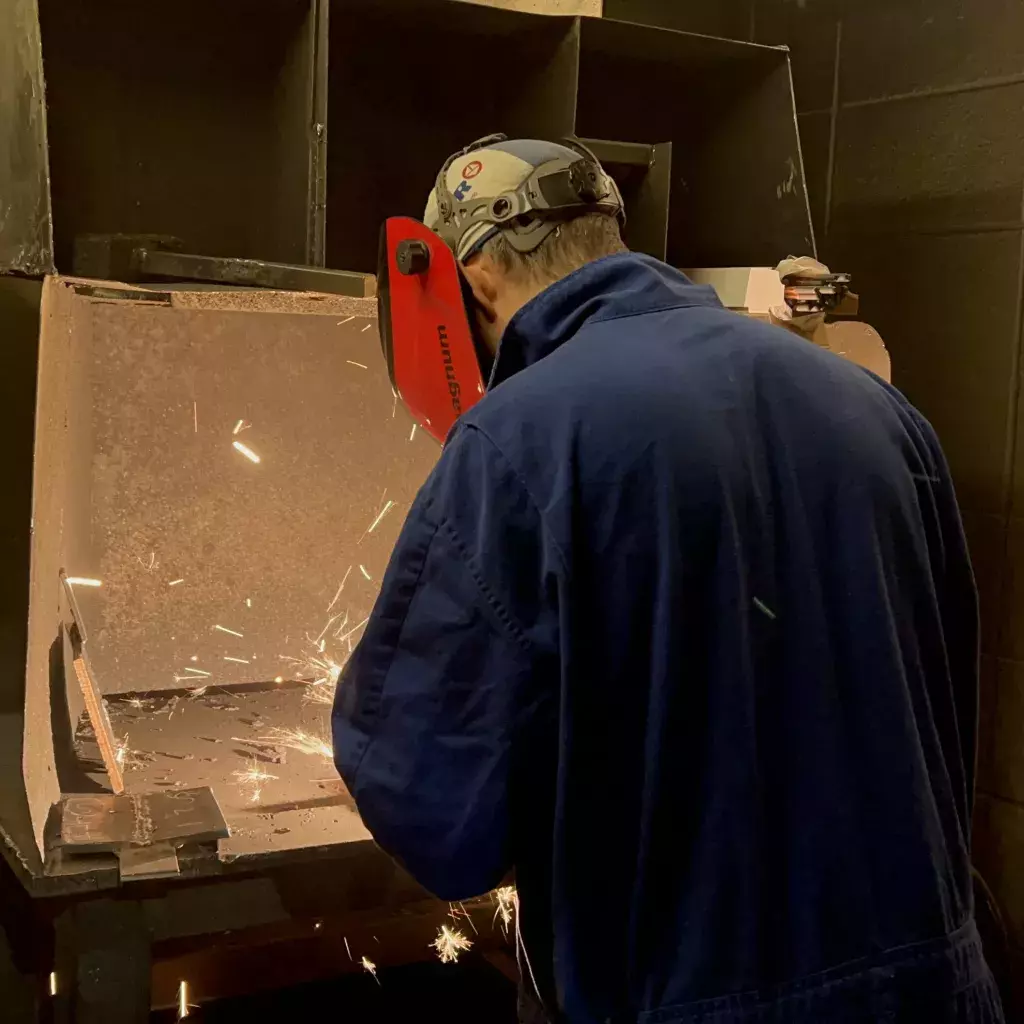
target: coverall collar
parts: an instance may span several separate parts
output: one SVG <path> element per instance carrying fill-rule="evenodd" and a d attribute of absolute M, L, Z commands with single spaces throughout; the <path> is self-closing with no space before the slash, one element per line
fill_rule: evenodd
<path fill-rule="evenodd" d="M 520 309 L 511 320 L 501 339 L 488 386 L 493 387 L 548 355 L 575 335 L 585 324 L 662 310 L 693 306 L 722 307 L 712 287 L 694 285 L 684 274 L 649 256 L 640 253 L 624 252 L 591 262 L 546 289 Z"/>

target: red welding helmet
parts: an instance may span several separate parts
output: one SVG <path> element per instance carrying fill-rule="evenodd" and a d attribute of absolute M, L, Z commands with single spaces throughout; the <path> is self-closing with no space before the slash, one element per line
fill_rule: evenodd
<path fill-rule="evenodd" d="M 406 216 L 387 219 L 381 233 L 377 284 L 379 332 L 392 386 L 419 425 L 442 444 L 457 418 L 484 395 L 485 384 L 463 292 L 465 286 L 451 250 L 441 238 L 422 223 Z"/>
<path fill-rule="evenodd" d="M 468 311 L 474 302 L 456 261 L 466 262 L 499 232 L 511 248 L 524 255 L 534 251 L 566 220 L 590 211 L 616 217 L 622 225 L 625 218 L 620 191 L 589 149 L 573 138 L 559 143 L 491 135 L 453 154 L 442 166 L 428 201 L 423 223 L 404 217 L 388 219 L 382 233 L 378 273 L 379 328 L 392 384 L 419 424 L 441 442 L 456 419 L 481 398 L 485 390 L 481 367 L 491 360 L 486 348 L 475 335 Z"/>

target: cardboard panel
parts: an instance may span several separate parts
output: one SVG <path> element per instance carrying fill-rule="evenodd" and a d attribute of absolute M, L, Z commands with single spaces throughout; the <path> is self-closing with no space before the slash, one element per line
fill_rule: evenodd
<path fill-rule="evenodd" d="M 1001 89 L 930 97 L 875 106 L 842 109 L 837 128 L 837 165 L 833 197 L 833 225 L 854 230 L 923 230 L 962 229 L 981 224 L 1021 222 L 1021 169 L 1024 165 L 1024 84 Z"/>
<path fill-rule="evenodd" d="M 311 136 L 315 131 L 312 100 L 313 17 L 309 0 L 233 0 L 212 4 L 199 0 L 159 0 L 141 5 L 130 0 L 102 0 L 84 5 L 68 5 L 58 0 L 42 0 L 40 6 L 49 113 L 57 267 L 68 270 L 74 236 L 90 232 L 160 233 L 181 237 L 187 251 L 292 262 L 305 260 Z"/>
<path fill-rule="evenodd" d="M 844 102 L 896 95 L 926 89 L 955 87 L 981 79 L 1018 75 L 1024 72 L 1024 5 L 1012 0 L 902 0 L 861 0 L 855 7 L 855 15 L 844 19 L 841 97 Z"/>
<path fill-rule="evenodd" d="M 893 360 L 893 381 L 935 426 L 950 462 L 962 507 L 978 513 L 1004 514 L 1006 450 L 1015 354 L 1020 238 L 1018 230 L 980 234 L 930 235 L 869 235 L 829 239 L 829 257 L 836 267 L 852 273 L 855 289 L 861 296 L 861 318 L 875 327 L 884 338 Z"/>
<path fill-rule="evenodd" d="M 790 253 L 813 253 L 814 248 L 786 53 L 781 50 L 605 20 L 582 21 L 578 129 L 580 136 L 641 143 L 673 142 L 668 261 L 678 266 L 744 266 L 773 265 Z"/>
<path fill-rule="evenodd" d="M 443 0 L 397 0 L 382 7 L 366 0 L 332 0 L 331 17 L 327 264 L 333 268 L 371 272 L 376 271 L 379 231 L 386 217 L 404 215 L 421 218 L 437 173 L 449 154 L 494 131 L 522 137 L 558 138 L 572 133 L 574 125 L 578 41 L 576 20 L 538 16 Z"/>
<path fill-rule="evenodd" d="M 0 271 L 13 270 L 31 274 L 52 270 L 52 249 L 46 143 L 46 121 L 38 21 L 35 0 L 9 0 L 0 7 Z"/>

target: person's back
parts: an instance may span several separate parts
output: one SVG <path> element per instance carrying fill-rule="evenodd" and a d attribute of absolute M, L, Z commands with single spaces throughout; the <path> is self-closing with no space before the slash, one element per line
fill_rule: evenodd
<path fill-rule="evenodd" d="M 454 427 L 438 466 L 411 510 L 365 635 L 340 681 L 334 719 L 336 761 L 370 830 L 425 886 L 449 900 L 495 887 L 513 865 L 519 891 L 523 980 L 538 999 L 538 1018 L 584 1024 L 873 1021 L 996 1024 L 1002 1013 L 973 922 L 968 846 L 977 690 L 977 615 L 974 586 L 948 470 L 930 427 L 896 391 L 852 364 L 781 331 L 726 312 L 710 292 L 649 257 L 622 252 L 584 265 L 526 302 L 503 328 L 490 390 Z M 464 269 L 485 304 L 492 282 Z"/>
<path fill-rule="evenodd" d="M 687 1011 L 679 1020 L 738 1019 L 762 998 L 773 1007 L 767 1019 L 814 1021 L 840 1019 L 959 1020 L 952 1010 L 948 985 L 990 984 L 977 956 L 977 979 L 967 973 L 975 938 L 967 848 L 970 816 L 964 757 L 973 758 L 977 620 L 971 576 L 947 471 L 930 428 L 895 391 L 855 366 L 777 329 L 741 321 L 653 260 L 612 256 L 549 290 L 545 309 L 528 307 L 516 329 L 530 338 L 558 339 L 560 315 L 578 310 L 574 287 L 601 294 L 568 344 L 513 378 L 468 418 L 515 466 L 565 561 L 560 587 L 560 736 L 554 835 L 538 841 L 530 888 L 554 892 L 556 987 L 582 993 L 574 1021 L 731 996 Z M 945 937 L 963 926 L 963 947 L 952 953 Z M 926 963 L 930 949 L 900 948 L 937 939 L 935 963 Z M 902 972 L 915 959 L 912 985 Z"/>

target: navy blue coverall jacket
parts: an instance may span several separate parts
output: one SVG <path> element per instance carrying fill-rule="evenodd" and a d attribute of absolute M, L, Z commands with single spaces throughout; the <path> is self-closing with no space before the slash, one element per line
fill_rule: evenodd
<path fill-rule="evenodd" d="M 969 853 L 977 691 L 977 597 L 947 465 L 931 427 L 898 392 L 864 370 L 793 335 L 725 311 L 711 292 L 649 257 L 623 253 L 594 262 L 546 290 L 517 314 L 502 338 L 489 393 L 459 421 L 408 517 L 363 638 L 341 678 L 333 716 L 335 760 L 373 836 L 427 888 L 450 901 L 483 893 L 516 868 L 527 983 L 538 990 L 550 1018 L 578 1024 L 874 1021 L 989 1024 L 1001 1015 L 973 921 Z"/>

